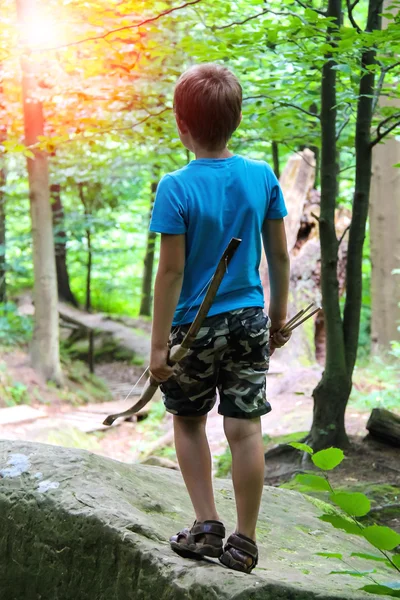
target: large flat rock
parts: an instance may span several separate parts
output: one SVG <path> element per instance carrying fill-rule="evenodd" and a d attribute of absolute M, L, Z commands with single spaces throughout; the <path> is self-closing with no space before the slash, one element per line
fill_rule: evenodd
<path fill-rule="evenodd" d="M 362 600 L 379 598 L 357 590 L 368 581 L 348 576 L 329 575 L 330 571 L 345 568 L 341 562 L 317 556 L 317 552 L 339 552 L 348 557 L 353 552 L 371 551 L 369 545 L 361 537 L 344 534 L 318 519 L 321 509 L 300 493 L 265 486 L 258 532 L 260 551 L 260 565 L 250 576 L 227 569 L 217 562 L 185 560 L 170 551 L 168 537 L 193 520 L 192 510 L 180 474 L 163 468 L 139 465 L 131 466 L 82 451 L 25 442 L 0 442 L 0 596 L 2 600 L 260 600 Z M 231 481 L 217 480 L 215 484 L 218 509 L 230 532 L 234 528 L 235 511 Z M 361 570 L 376 567 L 357 558 L 348 558 L 348 564 Z M 394 579 L 385 568 L 378 566 L 379 572 L 373 576 L 380 581 Z"/>

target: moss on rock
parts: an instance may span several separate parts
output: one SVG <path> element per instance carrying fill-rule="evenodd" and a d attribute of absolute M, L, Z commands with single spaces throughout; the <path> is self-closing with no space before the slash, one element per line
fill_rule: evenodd
<path fill-rule="evenodd" d="M 190 600 L 363 600 L 376 598 L 358 591 L 363 581 L 347 576 L 329 575 L 330 571 L 342 568 L 342 562 L 318 556 L 318 552 L 340 552 L 355 569 L 366 569 L 362 559 L 350 556 L 351 552 L 369 552 L 369 545 L 361 539 L 344 534 L 318 519 L 322 511 L 298 492 L 265 486 L 258 533 L 260 560 L 258 567 L 250 577 L 223 567 L 216 561 L 187 561 L 172 552 L 167 541 L 170 535 L 194 520 L 180 473 L 162 468 L 139 465 L 130 466 L 83 451 L 40 444 L 0 441 L 0 513 L 2 527 L 0 541 L 0 575 L 2 600 Z M 229 532 L 235 528 L 235 513 L 232 485 L 228 480 L 215 482 L 217 505 Z M 379 563 L 375 579 L 389 579 L 391 573 Z"/>

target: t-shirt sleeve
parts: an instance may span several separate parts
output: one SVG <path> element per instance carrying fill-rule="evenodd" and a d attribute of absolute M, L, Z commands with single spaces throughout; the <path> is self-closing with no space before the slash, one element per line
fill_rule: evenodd
<path fill-rule="evenodd" d="M 182 192 L 174 180 L 170 175 L 165 175 L 158 184 L 150 225 L 150 231 L 169 234 L 184 234 L 187 230 L 187 226 L 185 220 L 185 199 Z"/>
<path fill-rule="evenodd" d="M 269 201 L 265 217 L 267 219 L 280 219 L 286 216 L 288 213 L 285 203 L 281 187 L 277 178 L 275 174 L 271 168 L 267 165 L 268 169 L 267 180 L 267 187 L 269 195 Z"/>

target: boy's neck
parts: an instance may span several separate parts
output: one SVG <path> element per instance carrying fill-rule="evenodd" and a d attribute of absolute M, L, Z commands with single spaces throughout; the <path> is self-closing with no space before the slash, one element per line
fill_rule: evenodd
<path fill-rule="evenodd" d="M 229 151 L 227 147 L 221 150 L 211 151 L 198 147 L 194 149 L 195 158 L 198 159 L 206 158 L 209 159 L 218 159 L 229 158 L 234 155 Z"/>

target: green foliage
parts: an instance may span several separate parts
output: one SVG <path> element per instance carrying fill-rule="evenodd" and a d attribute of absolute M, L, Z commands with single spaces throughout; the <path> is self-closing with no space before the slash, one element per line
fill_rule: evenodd
<path fill-rule="evenodd" d="M 291 442 L 289 445 L 296 449 L 300 450 L 309 454 L 312 455 L 314 451 L 313 450 L 309 445 L 302 443 L 295 442 Z"/>
<path fill-rule="evenodd" d="M 400 572 L 400 555 L 389 556 L 386 552 L 394 549 L 400 545 L 400 535 L 388 527 L 373 525 L 366 527 L 357 521 L 355 517 L 363 517 L 369 513 L 371 505 L 369 498 L 363 494 L 356 492 L 341 492 L 333 490 L 330 494 L 330 500 L 343 511 L 342 515 L 330 512 L 326 512 L 319 517 L 323 521 L 329 523 L 334 527 L 352 535 L 362 536 L 373 546 L 382 552 L 382 556 L 368 553 L 352 552 L 350 557 L 360 558 L 367 561 L 374 561 L 383 563 L 388 567 Z M 348 568 L 341 570 L 334 570 L 329 573 L 335 575 L 348 575 L 356 577 L 367 577 L 374 583 L 360 588 L 366 592 L 397 597 L 400 592 L 400 582 L 380 583 L 374 579 L 373 574 L 377 571 L 373 569 L 349 569 L 348 561 L 344 559 L 342 554 L 331 552 L 318 553 L 318 555 L 330 559 L 341 560 Z M 344 457 L 341 450 L 333 448 L 312 455 L 313 463 L 323 470 L 331 470 L 340 464 Z M 306 475 L 297 475 L 295 480 L 307 489 L 329 491 L 333 489 L 328 479 L 310 474 Z M 304 451 L 300 444 L 299 450 Z"/>
<path fill-rule="evenodd" d="M 14 406 L 22 404 L 29 404 L 30 402 L 28 394 L 28 390 L 26 386 L 21 383 L 17 382 L 12 385 L 6 386 L 5 385 L 4 390 L 5 394 L 3 399 L 7 407 Z"/>
<path fill-rule="evenodd" d="M 231 452 L 229 446 L 227 446 L 223 454 L 218 457 L 216 463 L 216 471 L 215 476 L 221 478 L 225 478 L 229 475 L 231 471 L 232 461 L 232 457 Z"/>
<path fill-rule="evenodd" d="M 336 492 L 330 495 L 331 500 L 345 512 L 349 515 L 356 517 L 364 516 L 369 512 L 371 508 L 371 504 L 369 499 L 363 494 L 359 493 L 340 492 Z"/>
<path fill-rule="evenodd" d="M 338 466 L 344 459 L 344 455 L 343 451 L 337 448 L 327 448 L 329 449 L 322 450 L 318 452 L 312 456 L 312 460 L 315 466 L 323 470 L 331 470 Z"/>
<path fill-rule="evenodd" d="M 396 343 L 392 343 L 392 355 L 397 359 L 393 361 L 377 356 L 373 357 L 365 367 L 356 367 L 354 377 L 354 383 L 352 392 L 350 397 L 349 404 L 355 409 L 367 411 L 377 407 L 389 410 L 397 410 L 400 404 L 400 397 L 399 393 L 400 385 L 400 364 L 398 359 L 400 358 L 400 350 L 396 350 Z"/>
<path fill-rule="evenodd" d="M 8 302 L 0 305 L 0 344 L 8 346 L 25 343 L 31 338 L 33 328 L 32 319 L 24 315 L 19 315 L 18 308 L 13 302 Z"/>
<path fill-rule="evenodd" d="M 312 490 L 323 491 L 332 491 L 329 482 L 323 477 L 317 475 L 309 474 L 297 474 L 294 481 L 300 484 L 300 491 Z"/>
<path fill-rule="evenodd" d="M 373 584 L 367 585 L 361 588 L 362 590 L 372 594 L 395 597 L 400 599 L 400 582 L 394 582 L 392 585 L 388 584 L 384 585 L 378 584 Z"/>

